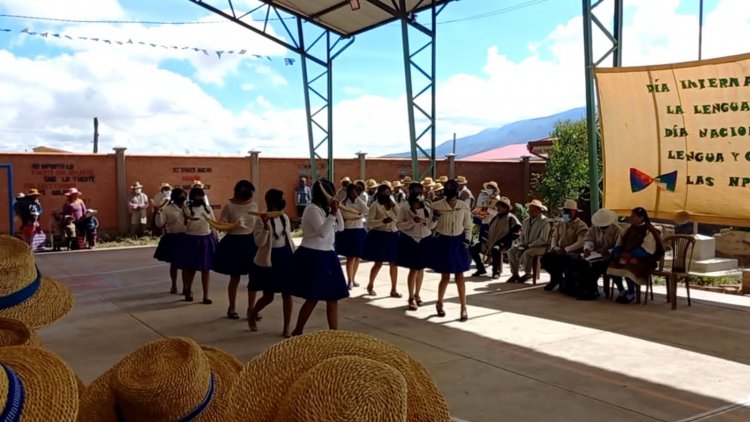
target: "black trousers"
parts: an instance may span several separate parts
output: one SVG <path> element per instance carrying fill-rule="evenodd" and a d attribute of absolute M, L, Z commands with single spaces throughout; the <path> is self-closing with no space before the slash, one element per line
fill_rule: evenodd
<path fill-rule="evenodd" d="M 550 282 L 547 288 L 551 289 L 559 284 L 563 284 L 565 281 L 565 274 L 572 261 L 574 260 L 577 254 L 560 253 L 552 252 L 548 252 L 541 257 L 541 265 L 550 275 Z"/>
<path fill-rule="evenodd" d="M 575 284 L 579 294 L 594 295 L 599 292 L 597 282 L 600 277 L 605 274 L 609 263 L 609 259 L 603 259 L 590 262 L 579 256 L 575 256 L 571 261 L 565 275 L 565 280 Z"/>
<path fill-rule="evenodd" d="M 516 234 L 508 234 L 497 242 L 490 248 L 492 263 L 492 273 L 494 274 L 498 273 L 499 264 L 501 257 L 501 252 L 510 249 L 514 240 L 519 236 Z M 470 253 L 475 263 L 478 272 L 485 272 L 486 270 L 481 255 L 483 243 L 480 242 L 474 245 L 470 249 Z"/>

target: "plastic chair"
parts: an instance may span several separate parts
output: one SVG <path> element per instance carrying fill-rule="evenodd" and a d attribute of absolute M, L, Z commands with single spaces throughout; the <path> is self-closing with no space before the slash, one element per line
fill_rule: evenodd
<path fill-rule="evenodd" d="M 695 239 L 693 235 L 671 235 L 666 237 L 662 240 L 665 247 L 670 247 L 673 252 L 672 269 L 668 271 L 663 269 L 663 260 L 659 270 L 654 272 L 655 275 L 665 276 L 667 283 L 667 300 L 672 303 L 671 309 L 675 311 L 677 299 L 676 291 L 678 282 L 684 281 L 686 289 L 688 301 L 688 306 L 691 306 L 691 301 L 689 283 L 689 268 L 692 258 L 695 243 Z"/>

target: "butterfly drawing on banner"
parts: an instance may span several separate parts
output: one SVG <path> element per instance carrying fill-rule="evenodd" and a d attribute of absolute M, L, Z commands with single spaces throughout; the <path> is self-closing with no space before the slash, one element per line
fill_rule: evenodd
<path fill-rule="evenodd" d="M 653 183 L 655 182 L 661 188 L 673 192 L 675 191 L 677 180 L 677 171 L 675 171 L 655 177 L 653 177 L 636 168 L 630 168 L 630 177 L 631 191 L 634 193 L 645 189 Z"/>

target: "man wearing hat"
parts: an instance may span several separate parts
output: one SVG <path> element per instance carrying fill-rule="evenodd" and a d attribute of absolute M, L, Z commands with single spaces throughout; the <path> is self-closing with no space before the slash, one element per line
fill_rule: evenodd
<path fill-rule="evenodd" d="M 572 281 L 566 284 L 565 273 L 573 259 L 573 256 L 578 254 L 583 250 L 585 236 L 588 231 L 588 227 L 583 221 L 578 218 L 579 209 L 575 200 L 569 199 L 564 201 L 564 205 L 561 209 L 563 213 L 562 218 L 562 223 L 557 224 L 552 235 L 550 251 L 541 258 L 542 267 L 550 274 L 551 279 L 549 283 L 545 286 L 545 290 L 550 291 L 560 284 L 560 291 L 572 291 L 575 287 Z"/>
<path fill-rule="evenodd" d="M 391 188 L 392 186 L 392 197 L 396 204 L 400 205 L 405 202 L 406 198 L 405 194 L 402 189 L 403 186 L 400 180 L 392 181 Z"/>
<path fill-rule="evenodd" d="M 376 201 L 376 191 L 379 186 L 376 180 L 372 179 L 368 179 L 365 183 L 366 187 L 366 192 L 368 200 L 367 205 L 370 206 Z"/>
<path fill-rule="evenodd" d="M 343 202 L 346 198 L 347 195 L 346 190 L 347 186 L 351 183 L 351 179 L 348 176 L 343 178 L 340 180 L 341 187 L 337 192 L 336 196 L 339 201 L 339 202 Z"/>
<path fill-rule="evenodd" d="M 500 194 L 500 190 L 497 182 L 493 181 L 483 183 L 483 190 L 480 192 L 476 201 L 476 207 L 487 208 L 489 205 L 489 200 Z"/>
<path fill-rule="evenodd" d="M 151 221 L 152 233 L 158 235 L 162 235 L 162 228 L 159 228 L 155 221 L 156 219 L 157 211 L 161 209 L 164 205 L 170 201 L 172 188 L 170 184 L 166 182 L 162 182 L 160 188 L 159 192 L 156 193 L 151 201 L 153 206 Z"/>
<path fill-rule="evenodd" d="M 432 177 L 425 177 L 421 182 L 423 189 L 423 195 L 426 201 L 433 202 L 434 195 L 432 191 L 435 186 L 435 183 Z"/>
<path fill-rule="evenodd" d="M 40 216 L 42 213 L 42 206 L 39 200 L 39 196 L 42 194 L 35 188 L 31 188 L 25 195 L 30 201 L 30 206 L 33 207 L 32 213 L 36 213 L 37 216 Z"/>
<path fill-rule="evenodd" d="M 471 191 L 467 188 L 468 180 L 463 176 L 459 176 L 455 179 L 459 187 L 459 199 L 465 202 L 473 210 L 476 202 L 474 197 Z"/>
<path fill-rule="evenodd" d="M 522 224 L 522 233 L 518 240 L 517 244 L 508 251 L 508 256 L 512 275 L 506 282 L 513 282 L 524 283 L 532 277 L 531 272 L 531 268 L 534 257 L 543 255 L 548 251 L 551 228 L 548 220 L 543 213 L 547 211 L 547 207 L 537 198 L 526 204 L 529 215 Z M 519 277 L 519 270 L 522 263 L 524 267 L 524 275 Z"/>
<path fill-rule="evenodd" d="M 148 205 L 148 198 L 146 194 L 141 191 L 143 187 L 137 180 L 131 187 L 132 191 L 128 206 L 129 206 L 130 220 L 130 231 L 132 236 L 139 237 L 143 235 L 143 232 L 147 223 L 147 213 L 146 209 Z"/>
<path fill-rule="evenodd" d="M 471 251 L 472 257 L 476 265 L 477 271 L 471 276 L 483 276 L 486 272 L 480 253 L 491 256 L 492 260 L 492 279 L 499 279 L 500 274 L 499 267 L 502 252 L 509 250 L 514 240 L 520 236 L 521 228 L 521 224 L 517 217 L 511 213 L 512 205 L 510 199 L 506 197 L 501 197 L 496 204 L 497 213 L 492 219 L 489 224 L 489 229 L 487 234 L 483 241 L 476 244 L 471 247 Z"/>
<path fill-rule="evenodd" d="M 578 286 L 576 294 L 579 300 L 592 300 L 599 296 L 597 281 L 600 276 L 605 274 L 610 260 L 612 250 L 621 243 L 622 231 L 617 223 L 617 215 L 611 210 L 603 208 L 592 215 L 592 227 L 588 229 L 584 239 L 583 253 L 575 255 L 565 274 L 566 281 L 571 280 Z"/>

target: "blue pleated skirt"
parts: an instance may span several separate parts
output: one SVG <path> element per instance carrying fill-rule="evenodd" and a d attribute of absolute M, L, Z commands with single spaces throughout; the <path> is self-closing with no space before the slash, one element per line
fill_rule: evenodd
<path fill-rule="evenodd" d="M 324 251 L 301 247 L 295 251 L 293 262 L 293 274 L 290 293 L 295 296 L 308 300 L 325 301 L 333 301 L 345 298 L 349 296 L 348 286 L 342 270 L 338 255 L 333 251 Z"/>
<path fill-rule="evenodd" d="M 218 273 L 229 275 L 245 275 L 249 274 L 253 271 L 254 267 L 253 261 L 257 251 L 253 235 L 251 234 L 227 234 L 221 240 L 218 245 L 214 269 Z"/>
<path fill-rule="evenodd" d="M 271 267 L 254 266 L 253 273 L 248 282 L 248 290 L 281 293 L 291 293 L 292 280 L 294 276 L 294 256 L 289 245 L 271 249 Z"/>
<path fill-rule="evenodd" d="M 171 263 L 179 269 L 189 271 L 205 271 L 213 269 L 217 246 L 217 242 L 215 238 L 212 234 L 202 235 L 194 235 L 186 234 L 180 240 L 175 250 L 174 261 Z"/>
<path fill-rule="evenodd" d="M 399 237 L 397 257 L 397 266 L 410 269 L 421 270 L 427 267 L 430 254 L 430 245 L 432 237 L 427 237 L 418 242 L 411 237 L 402 233 Z"/>
<path fill-rule="evenodd" d="M 438 273 L 445 274 L 452 274 L 464 272 L 470 270 L 471 259 L 468 249 L 463 242 L 464 238 L 463 234 L 456 236 L 446 236 L 438 234 L 431 239 L 429 259 L 427 267 Z"/>
<path fill-rule="evenodd" d="M 181 241 L 186 235 L 183 233 L 167 233 L 162 236 L 154 253 L 154 258 L 160 261 L 171 263 L 174 261 L 177 248 Z"/>
<path fill-rule="evenodd" d="M 362 257 L 363 255 L 367 233 L 364 228 L 352 228 L 350 229 L 346 229 L 340 232 L 336 232 L 335 243 L 335 249 L 337 254 L 346 257 Z"/>
<path fill-rule="evenodd" d="M 398 255 L 398 246 L 399 232 L 389 232 L 377 230 L 370 230 L 367 234 L 363 256 L 363 259 L 373 262 L 396 262 Z"/>

